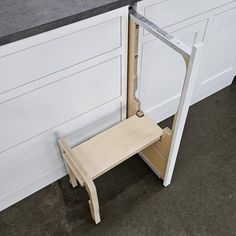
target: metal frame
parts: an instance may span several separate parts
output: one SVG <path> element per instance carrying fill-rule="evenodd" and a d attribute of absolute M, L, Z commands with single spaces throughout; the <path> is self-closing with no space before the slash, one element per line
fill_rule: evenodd
<path fill-rule="evenodd" d="M 160 40 L 172 48 L 183 56 L 184 58 L 189 59 L 191 55 L 191 48 L 190 48 L 179 40 L 167 32 L 162 29 L 146 18 L 140 14 L 135 10 L 132 7 L 129 12 L 130 16 L 130 19 L 153 35 Z"/>
<path fill-rule="evenodd" d="M 130 21 L 135 23 L 137 29 L 140 25 L 142 27 L 174 50 L 183 56 L 186 66 L 186 73 L 184 83 L 178 108 L 177 112 L 175 116 L 172 128 L 172 139 L 168 159 L 167 165 L 164 178 L 164 186 L 168 186 L 171 182 L 172 177 L 178 152 L 184 128 L 194 88 L 197 77 L 204 44 L 202 42 L 196 43 L 196 36 L 195 34 L 194 44 L 192 48 L 190 48 L 179 40 L 165 31 L 143 16 L 136 12 L 135 8 L 130 8 Z M 140 103 L 138 99 L 136 100 Z"/>

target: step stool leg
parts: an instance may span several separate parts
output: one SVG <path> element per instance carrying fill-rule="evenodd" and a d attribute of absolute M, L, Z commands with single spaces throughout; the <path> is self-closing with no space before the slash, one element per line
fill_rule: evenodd
<path fill-rule="evenodd" d="M 64 159 L 64 163 L 69 176 L 69 181 L 73 188 L 77 187 L 78 185 L 76 177 L 71 169 L 68 165 Z"/>
<path fill-rule="evenodd" d="M 61 151 L 64 158 L 66 167 L 70 176 L 70 180 L 72 185 L 73 186 L 77 185 L 77 179 L 78 179 L 79 182 L 81 186 L 85 186 L 89 196 L 89 208 L 90 206 L 91 215 L 96 224 L 98 224 L 101 220 L 99 210 L 99 205 L 96 187 L 92 179 L 89 175 L 86 170 L 80 162 L 78 158 L 77 160 L 77 164 L 76 169 L 74 165 L 74 171 L 78 171 L 74 173 L 68 165 L 67 162 L 71 163 L 71 167 L 73 168 L 73 162 L 76 158 L 74 155 L 73 151 L 65 141 L 64 139 L 59 139 L 61 140 L 58 140 Z"/>
<path fill-rule="evenodd" d="M 69 180 L 73 188 L 77 187 L 78 185 L 78 183 L 76 177 L 73 172 L 68 165 L 67 168 L 69 176 Z"/>
<path fill-rule="evenodd" d="M 66 155 L 65 155 L 66 153 L 64 149 L 63 148 L 62 144 L 59 143 L 59 145 L 64 161 L 65 166 L 68 174 L 69 176 L 69 181 L 74 189 L 76 187 L 78 186 L 77 180 L 75 175 L 69 166 L 66 161 Z"/>
<path fill-rule="evenodd" d="M 90 199 L 88 201 L 91 213 L 91 215 L 96 224 L 97 224 L 101 221 L 99 209 L 99 204 L 98 200 L 97 191 L 94 183 L 91 179 L 91 181 L 85 183 L 85 187 L 88 193 Z"/>

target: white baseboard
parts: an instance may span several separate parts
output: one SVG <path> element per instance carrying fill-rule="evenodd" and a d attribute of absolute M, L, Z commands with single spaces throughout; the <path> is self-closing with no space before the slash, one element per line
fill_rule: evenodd
<path fill-rule="evenodd" d="M 0 211 L 1 211 L 14 204 L 43 188 L 61 178 L 67 174 L 64 165 L 61 165 L 37 177 L 31 181 L 26 183 L 13 191 L 6 195 L 1 199 L 0 200 Z"/>
<path fill-rule="evenodd" d="M 231 69 L 226 71 L 210 79 L 209 79 L 202 83 L 201 84 L 197 90 L 198 92 L 199 93 L 195 94 L 192 100 L 192 104 L 193 104 L 200 101 L 213 94 L 232 84 L 235 74 L 233 68 Z"/>
<path fill-rule="evenodd" d="M 226 87 L 230 85 L 233 81 L 234 76 L 233 75 L 232 70 L 228 71 L 226 72 L 228 73 L 221 74 L 205 82 L 200 85 L 200 88 L 197 89 L 198 93 L 194 95 L 193 99 L 192 100 L 192 104 L 194 104 L 217 92 Z M 158 105 L 147 111 L 144 111 L 154 120 L 158 123 L 168 118 L 176 113 L 180 97 L 180 95 L 178 95 L 174 97 L 170 99 L 169 99 L 163 103 Z"/>

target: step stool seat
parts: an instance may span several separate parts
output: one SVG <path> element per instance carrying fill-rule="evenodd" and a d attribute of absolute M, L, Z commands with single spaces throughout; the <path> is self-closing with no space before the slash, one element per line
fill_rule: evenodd
<path fill-rule="evenodd" d="M 140 117 L 134 116 L 120 123 L 105 131 L 77 146 L 72 149 L 74 154 L 74 158 L 75 164 L 78 159 L 81 164 L 91 178 L 94 179 L 98 177 L 106 172 L 129 158 L 143 149 L 150 145 L 159 140 L 162 134 L 162 130 L 155 122 L 145 115 L 146 116 Z"/>

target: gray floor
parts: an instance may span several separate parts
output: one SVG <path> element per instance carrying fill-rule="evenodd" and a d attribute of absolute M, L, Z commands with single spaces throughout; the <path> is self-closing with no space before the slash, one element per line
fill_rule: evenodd
<path fill-rule="evenodd" d="M 91 219 L 87 203 L 87 195 L 83 188 L 72 189 L 66 177 L 38 192 L 17 204 L 0 213 L 0 236 L 11 235 L 100 235 L 206 235 L 218 235 L 223 236 L 236 235 L 236 82 L 234 84 L 197 104 L 191 108 L 181 146 L 172 184 L 169 188 L 164 188 L 161 182 L 137 155 L 96 180 L 101 209 L 102 222 L 96 226 Z M 169 123 L 170 119 L 164 122 Z"/>

